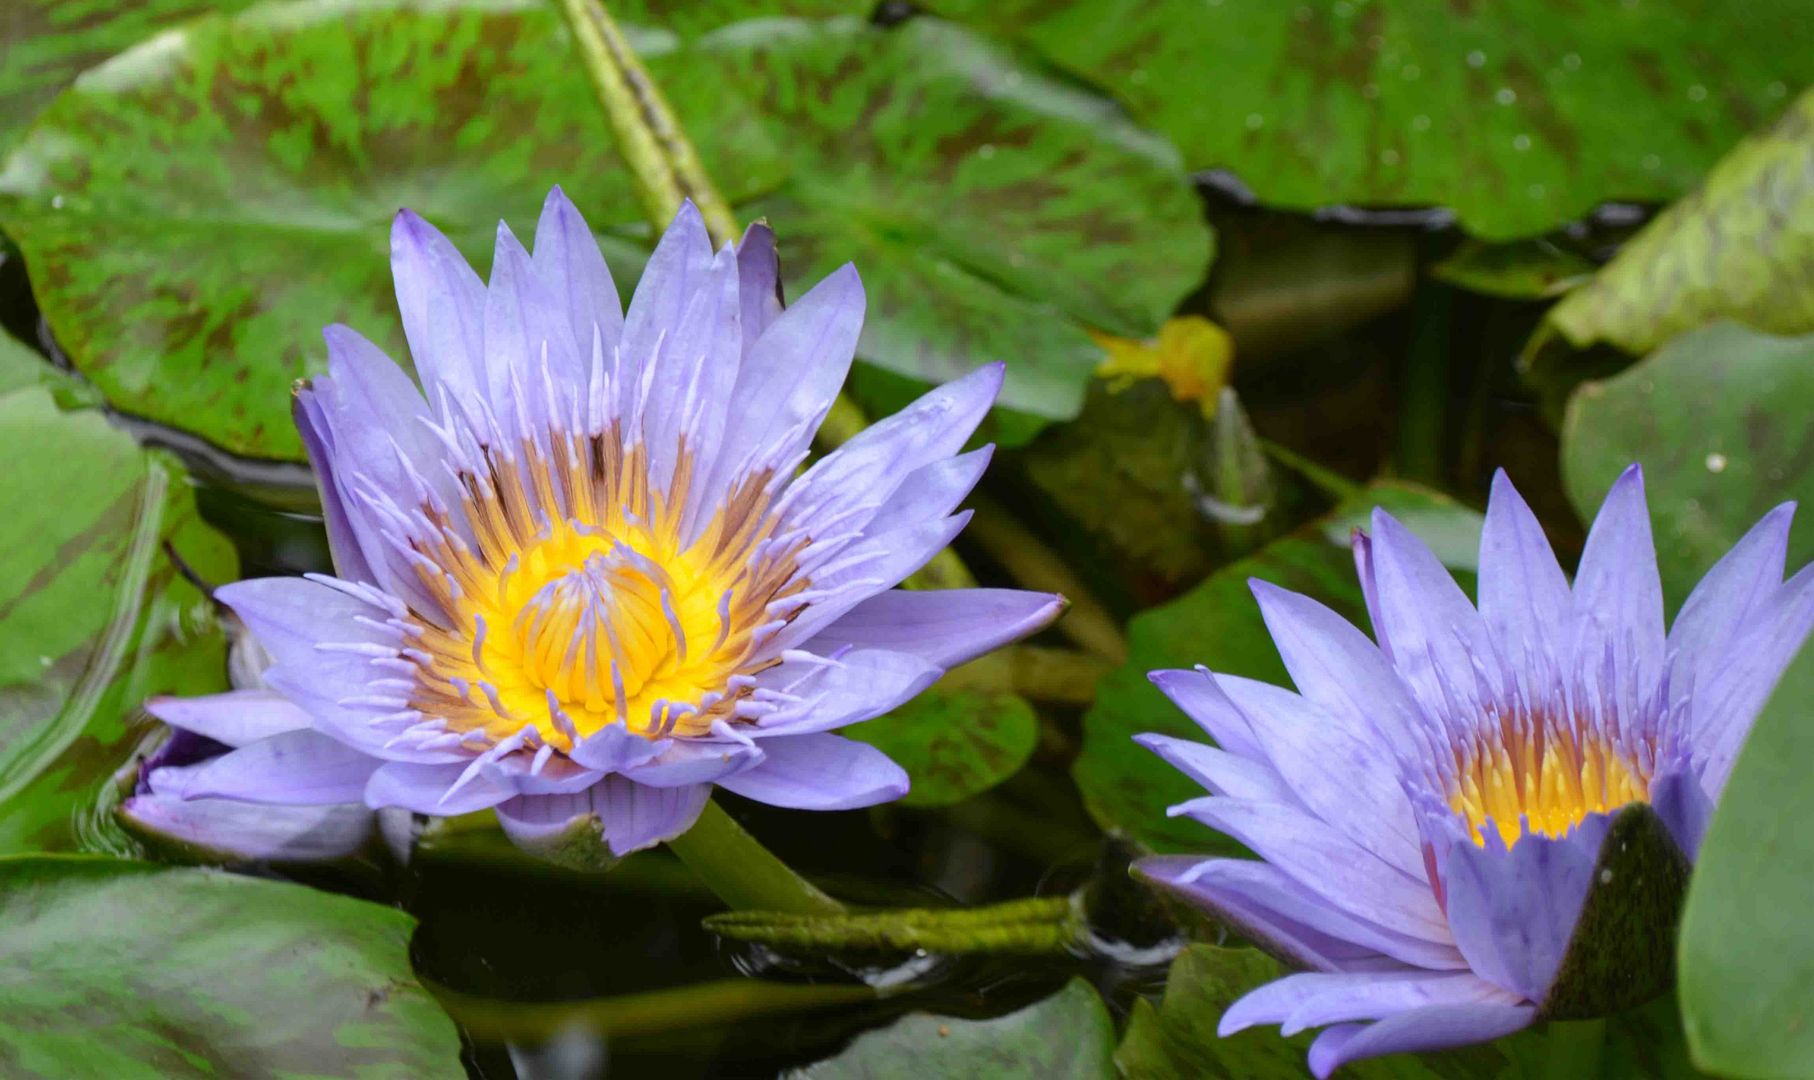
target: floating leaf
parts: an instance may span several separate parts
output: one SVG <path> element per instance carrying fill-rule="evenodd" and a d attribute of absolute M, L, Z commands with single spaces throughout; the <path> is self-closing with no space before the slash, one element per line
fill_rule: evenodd
<path fill-rule="evenodd" d="M 1431 268 L 1431 275 L 1437 279 L 1470 291 L 1504 299 L 1533 300 L 1559 296 L 1590 278 L 1596 267 L 1587 259 L 1548 240 L 1539 239 L 1498 244 L 1488 244 L 1471 241 Z"/>
<path fill-rule="evenodd" d="M 118 409 L 184 429 L 242 455 L 295 459 L 302 450 L 287 413 L 289 383 L 321 369 L 320 326 L 345 321 L 403 357 L 388 275 L 388 222 L 400 204 L 422 211 L 483 267 L 499 216 L 526 235 L 548 186 L 561 182 L 603 234 L 621 286 L 634 282 L 641 215 L 600 113 L 556 14 L 526 0 L 419 8 L 374 0 L 340 5 L 280 4 L 202 21 L 116 57 L 62 96 L 34 125 L 0 175 L 0 218 L 21 247 L 50 327 L 75 363 Z M 1202 276 L 1210 244 L 1194 196 L 1169 147 L 1131 127 L 1108 103 L 1016 65 L 1006 52 L 932 19 L 885 31 L 857 21 L 772 19 L 730 27 L 683 48 L 672 35 L 645 44 L 645 62 L 672 100 L 721 189 L 746 218 L 767 214 L 778 227 L 791 294 L 847 260 L 861 266 L 871 303 L 861 354 L 924 381 L 941 381 L 991 359 L 1012 363 L 1003 404 L 1048 417 L 1072 415 L 1098 354 L 1083 326 L 1149 334 Z"/>
<path fill-rule="evenodd" d="M 1095 706 L 1084 717 L 1084 746 L 1072 773 L 1094 818 L 1106 828 L 1121 828 L 1158 851 L 1231 851 L 1232 841 L 1188 819 L 1167 818 L 1166 807 L 1203 794 L 1200 787 L 1132 740 L 1137 733 L 1156 732 L 1207 742 L 1205 734 L 1147 680 L 1148 671 L 1204 664 L 1213 670 L 1288 685 L 1288 678 L 1248 588 L 1252 576 L 1314 596 L 1363 627 L 1368 625 L 1348 541 L 1349 530 L 1376 504 L 1385 507 L 1454 564 L 1467 534 L 1476 548 L 1481 516 L 1440 495 L 1408 485 L 1381 483 L 1367 489 L 1326 521 L 1313 524 L 1217 571 L 1180 599 L 1136 616 L 1128 626 L 1129 661 L 1102 681 Z M 1463 565 L 1472 566 L 1472 549 Z"/>
<path fill-rule="evenodd" d="M 600 228 L 642 219 L 598 108 L 553 10 L 496 4 L 426 9 L 356 1 L 340 5 L 270 4 L 239 16 L 206 18 L 112 59 L 59 98 L 30 130 L 0 175 L 0 218 L 23 252 L 44 316 L 75 365 L 121 410 L 201 435 L 228 450 L 258 457 L 300 458 L 301 444 L 290 418 L 289 385 L 322 368 L 321 326 L 344 321 L 404 358 L 388 266 L 389 226 L 398 206 L 408 205 L 443 227 L 467 255 L 485 267 L 500 216 L 528 236 L 548 187 L 559 182 Z M 737 160 L 738 171 L 722 179 L 731 198 L 774 183 L 780 165 L 738 101 L 724 101 L 716 124 L 697 133 L 719 160 Z M 606 248 L 622 279 L 632 281 L 641 248 L 617 239 Z"/>
<path fill-rule="evenodd" d="M 195 16 L 247 8 L 254 0 L 112 0 L 106 3 L 78 5 L 66 0 L 9 0 L 0 21 L 0 39 L 5 42 L 7 63 L 0 67 L 0 155 L 9 149 L 37 112 L 86 69 L 168 27 Z"/>
<path fill-rule="evenodd" d="M 0 852 L 123 844 L 99 802 L 110 777 L 129 759 L 148 725 L 138 703 L 157 693 L 203 694 L 225 687 L 225 645 L 206 599 L 180 572 L 170 553 L 207 580 L 227 582 L 238 572 L 230 545 L 197 518 L 193 496 L 180 469 L 165 455 L 143 451 L 96 412 L 60 413 L 44 389 L 26 387 L 0 397 L 0 444 L 9 448 L 9 466 L 0 476 L 0 504 L 8 508 L 0 532 Z"/>
<path fill-rule="evenodd" d="M 36 386 L 49 390 L 59 405 L 65 408 L 96 404 L 99 399 L 91 387 L 54 366 L 48 359 L 0 330 L 0 396 L 24 387 Z"/>
<path fill-rule="evenodd" d="M 1814 834 L 1806 827 L 1814 817 L 1814 787 L 1808 781 L 1814 758 L 1814 652 L 1804 649 L 1763 711 L 1739 757 L 1703 843 L 1690 888 L 1679 945 L 1679 976 L 1684 1022 L 1695 1063 L 1720 1076 L 1752 1078 L 1814 1075 L 1814 928 L 1807 917 L 1808 883 L 1814 879 Z"/>
<path fill-rule="evenodd" d="M 1020 35 L 1065 69 L 1109 90 L 1140 122 L 1173 138 L 1191 169 L 1229 169 L 1265 203 L 1303 211 L 1339 204 L 1449 207 L 1476 236 L 1495 240 L 1542 234 L 1612 199 L 1668 200 L 1687 191 L 1729 146 L 1781 108 L 1790 92 L 1814 80 L 1807 11 L 1801 0 L 1766 0 L 1737 6 L 1712 0 L 1582 5 L 1560 0 L 1257 3 L 1192 0 L 929 0 L 931 9 Z"/>
<path fill-rule="evenodd" d="M 991 686 L 965 684 L 971 668 L 960 668 L 908 703 L 879 718 L 845 729 L 845 735 L 880 749 L 909 772 L 912 787 L 900 803 L 907 806 L 936 807 L 954 804 L 996 786 L 1018 772 L 1030 757 L 1038 741 L 1038 720 L 1031 705 L 1012 691 Z M 1006 658 L 990 656 L 975 662 L 981 671 L 1001 672 Z"/>
<path fill-rule="evenodd" d="M 1006 1016 L 987 1020 L 969 1020 L 918 1013 L 907 1015 L 887 1028 L 862 1034 L 839 1056 L 787 1074 L 790 1080 L 928 1080 L 985 1076 L 1005 1080 L 1103 1080 L 1114 1077 L 1112 1020 L 1097 993 L 1083 978 L 1073 978 L 1060 993 Z"/>
<path fill-rule="evenodd" d="M 407 956 L 414 920 L 399 910 L 293 885 L 208 871 L 100 858 L 35 856 L 0 859 L 0 952 L 9 959 L 0 975 L 0 1071 L 11 1075 L 137 1077 L 290 1076 L 460 1077 L 460 1042 L 452 1023 L 414 979 Z"/>
<path fill-rule="evenodd" d="M 1725 323 L 1682 335 L 1651 356 L 1611 379 L 1583 385 L 1570 400 L 1562 430 L 1562 467 L 1566 491 L 1583 520 L 1590 520 L 1618 474 L 1633 461 L 1643 464 L 1666 599 L 1672 607 L 1683 602 L 1700 577 L 1768 510 L 1787 499 L 1814 502 L 1814 462 L 1809 461 L 1809 417 L 1814 408 L 1814 336 L 1784 339 Z M 1814 534 L 1803 528 L 1792 537 L 1788 562 L 1793 569 L 1814 558 Z"/>
<path fill-rule="evenodd" d="M 776 225 L 791 292 L 850 260 L 862 273 L 871 308 L 858 353 L 872 363 L 923 382 L 939 383 L 991 360 L 1010 362 L 1001 404 L 1046 419 L 1073 417 L 1101 353 L 1085 326 L 1135 338 L 1153 333 L 1204 274 L 1211 244 L 1197 200 L 1170 147 L 1133 127 L 1112 105 L 1020 62 L 1007 50 L 938 19 L 920 18 L 887 30 L 853 20 L 749 22 L 706 37 L 690 50 L 648 62 L 690 132 L 723 126 L 723 102 L 750 99 L 791 167 L 785 184 L 739 207 L 744 217 L 768 216 Z M 736 176 L 742 164 L 702 146 L 701 155 L 720 181 Z"/>
<path fill-rule="evenodd" d="M 1804 93 L 1774 127 L 1742 142 L 1713 169 L 1697 191 L 1657 217 L 1585 286 L 1566 296 L 1551 312 L 1547 320 L 1576 348 L 1603 340 L 1636 355 L 1649 352 L 1679 333 L 1726 317 L 1778 334 L 1814 332 L 1814 91 Z"/>

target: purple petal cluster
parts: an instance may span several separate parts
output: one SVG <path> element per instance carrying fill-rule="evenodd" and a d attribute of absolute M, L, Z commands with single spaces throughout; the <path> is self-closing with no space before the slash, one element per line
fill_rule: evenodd
<path fill-rule="evenodd" d="M 951 541 L 969 517 L 956 509 L 983 473 L 992 448 L 961 452 L 1000 388 L 1001 366 L 985 367 L 934 391 L 805 468 L 810 440 L 844 382 L 863 322 L 864 294 L 854 268 L 842 267 L 784 311 L 771 232 L 761 225 L 715 253 L 697 211 L 687 205 L 658 243 L 626 312 L 591 232 L 558 188 L 549 195 L 530 250 L 500 224 L 490 280 L 483 283 L 447 239 L 412 212 L 398 215 L 391 240 L 397 299 L 420 386 L 373 344 L 341 325 L 327 329 L 328 373 L 296 393 L 296 418 L 316 471 L 337 574 L 241 581 L 217 592 L 271 656 L 267 692 L 149 703 L 152 712 L 216 752 L 166 760 L 147 772 L 139 801 L 207 829 L 203 807 L 260 803 L 281 816 L 395 807 L 437 816 L 494 808 L 507 833 L 529 847 L 590 821 L 620 855 L 671 838 L 691 826 L 714 785 L 776 806 L 828 810 L 862 807 L 904 795 L 908 776 L 881 752 L 834 732 L 903 704 L 957 664 L 1046 625 L 1063 607 L 1057 596 L 987 588 L 913 593 L 893 588 Z"/>
<path fill-rule="evenodd" d="M 1571 586 L 1533 514 L 1502 472 L 1495 479 L 1481 543 L 1477 607 L 1422 542 L 1383 510 L 1355 540 L 1356 561 L 1377 643 L 1317 601 L 1256 580 L 1252 588 L 1297 692 L 1208 670 L 1153 672 L 1153 681 L 1215 740 L 1215 747 L 1153 734 L 1138 739 L 1212 793 L 1172 808 L 1240 841 L 1260 859 L 1157 857 L 1141 861 L 1141 872 L 1306 969 L 1255 990 L 1224 1013 L 1221 1034 L 1274 1023 L 1286 1034 L 1327 1026 L 1310 1047 L 1310 1066 L 1320 1078 L 1353 1059 L 1481 1042 L 1519 1030 L 1540 1015 L 1581 912 L 1613 811 L 1637 801 L 1649 804 L 1690 859 L 1755 716 L 1814 624 L 1814 566 L 1783 581 L 1792 506 L 1774 509 L 1706 575 L 1667 630 L 1641 472 L 1634 466 L 1617 480 L 1594 524 Z"/>

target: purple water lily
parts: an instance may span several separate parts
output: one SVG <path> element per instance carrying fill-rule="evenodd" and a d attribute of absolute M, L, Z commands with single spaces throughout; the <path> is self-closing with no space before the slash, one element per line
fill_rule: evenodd
<path fill-rule="evenodd" d="M 1378 644 L 1322 604 L 1257 580 L 1253 592 L 1298 692 L 1205 670 L 1154 672 L 1153 681 L 1216 740 L 1217 748 L 1153 734 L 1138 739 L 1213 793 L 1172 808 L 1240 841 L 1264 860 L 1159 856 L 1140 862 L 1142 873 L 1307 969 L 1259 988 L 1229 1007 L 1219 1026 L 1224 1036 L 1256 1024 L 1280 1024 L 1284 1035 L 1329 1024 L 1310 1046 L 1310 1067 L 1321 1078 L 1352 1059 L 1480 1042 L 1522 1029 L 1541 1014 L 1586 898 L 1613 810 L 1647 802 L 1690 859 L 1752 722 L 1814 623 L 1814 566 L 1782 580 L 1792 506 L 1774 509 L 1697 585 L 1668 632 L 1640 470 L 1634 466 L 1617 480 L 1595 520 L 1572 588 L 1530 510 L 1503 474 L 1496 476 L 1481 542 L 1477 609 L 1425 545 L 1386 512 L 1374 511 L 1371 535 L 1356 534 L 1355 557 Z"/>
<path fill-rule="evenodd" d="M 813 435 L 847 375 L 865 301 L 855 269 L 846 265 L 783 311 L 772 234 L 760 224 L 715 255 L 698 213 L 687 205 L 661 239 L 625 313 L 600 252 L 578 212 L 557 188 L 546 200 L 531 253 L 500 225 L 490 283 L 483 284 L 444 236 L 407 210 L 396 219 L 391 246 L 399 307 L 422 389 L 376 347 L 346 327 L 328 328 L 329 373 L 296 393 L 295 417 L 316 470 L 337 575 L 243 581 L 217 591 L 272 656 L 268 695 L 150 703 L 155 715 L 235 749 L 149 774 L 157 796 L 298 806 L 356 804 L 447 816 L 493 807 L 509 835 L 531 848 L 594 820 L 616 854 L 649 846 L 687 830 L 715 785 L 776 806 L 825 810 L 865 807 L 904 795 L 908 776 L 881 752 L 833 732 L 902 705 L 953 666 L 1047 624 L 1063 606 L 1055 595 L 989 589 L 902 591 L 893 588 L 952 540 L 970 516 L 955 511 L 985 469 L 992 448 L 960 452 L 998 393 L 1002 368 L 990 365 L 931 392 L 800 472 Z M 213 725 L 231 711 L 232 735 Z"/>

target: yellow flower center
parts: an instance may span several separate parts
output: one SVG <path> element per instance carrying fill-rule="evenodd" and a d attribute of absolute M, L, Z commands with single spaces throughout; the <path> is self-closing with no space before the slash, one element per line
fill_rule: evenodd
<path fill-rule="evenodd" d="M 1508 848 L 1521 834 L 1520 818 L 1527 820 L 1530 832 L 1558 838 L 1590 814 L 1612 811 L 1633 802 L 1648 801 L 1649 778 L 1596 733 L 1560 734 L 1541 732 L 1494 743 L 1462 756 L 1449 806 L 1469 824 L 1469 834 L 1478 846 L 1486 845 L 1481 830 L 1489 818 Z"/>
<path fill-rule="evenodd" d="M 691 539 L 685 513 L 692 466 L 683 450 L 665 496 L 652 489 L 642 448 L 624 454 L 612 432 L 595 438 L 558 436 L 552 456 L 527 443 L 512 463 L 489 453 L 490 476 L 463 475 L 463 512 L 477 546 L 466 542 L 443 516 L 439 542 L 418 543 L 420 580 L 454 621 L 450 628 L 422 619 L 417 645 L 423 655 L 412 707 L 458 731 L 480 733 L 493 742 L 532 725 L 543 740 L 561 750 L 619 720 L 645 737 L 704 734 L 716 720 L 728 718 L 760 665 L 751 653 L 761 629 L 798 612 L 784 602 L 808 586 L 793 573 L 798 544 L 775 544 L 764 475 L 739 484 Z"/>

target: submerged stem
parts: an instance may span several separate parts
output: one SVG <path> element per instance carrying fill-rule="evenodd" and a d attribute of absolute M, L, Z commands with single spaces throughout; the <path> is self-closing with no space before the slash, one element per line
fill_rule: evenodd
<path fill-rule="evenodd" d="M 669 847 L 726 904 L 733 909 L 784 912 L 795 915 L 823 915 L 843 912 L 843 905 L 797 874 L 734 820 L 714 801 L 708 801 L 697 822 L 685 833 L 667 842 Z"/>
<path fill-rule="evenodd" d="M 971 497 L 977 512 L 967 532 L 984 550 L 1010 572 L 1021 585 L 1034 589 L 1062 594 L 1071 606 L 1055 627 L 1081 647 L 1117 665 L 1127 659 L 1127 644 L 1116 621 L 1094 597 L 1062 558 L 1021 522 L 982 496 Z"/>
<path fill-rule="evenodd" d="M 1068 896 L 1016 900 L 982 907 L 947 909 L 908 909 L 825 915 L 798 915 L 761 911 L 743 911 L 708 917 L 703 925 L 720 936 L 772 946 L 825 950 L 904 951 L 921 950 L 950 954 L 1063 954 L 1077 943 L 1084 923 L 1074 902 Z"/>

